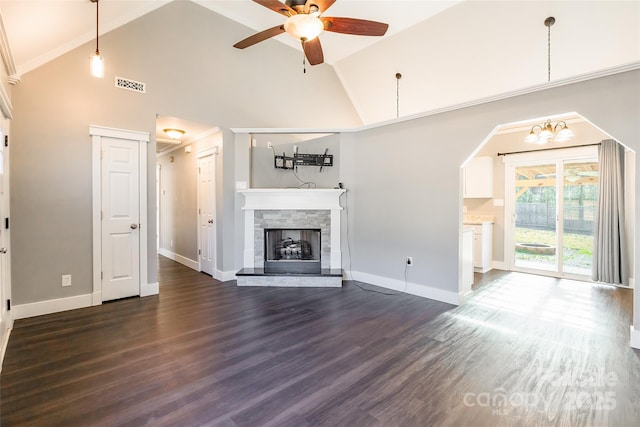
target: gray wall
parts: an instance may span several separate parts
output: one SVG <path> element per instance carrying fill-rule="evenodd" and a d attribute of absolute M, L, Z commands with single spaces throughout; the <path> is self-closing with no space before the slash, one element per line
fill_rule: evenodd
<path fill-rule="evenodd" d="M 350 239 L 343 239 L 343 266 L 348 274 L 360 272 L 380 277 L 403 281 L 405 256 L 412 256 L 415 264 L 408 272 L 407 281 L 452 292 L 458 293 L 460 233 L 462 217 L 461 165 L 483 142 L 498 124 L 522 121 L 576 111 L 636 152 L 640 147 L 640 71 L 636 70 L 615 75 L 563 86 L 470 107 L 358 131 L 340 134 L 340 176 L 348 191 L 343 198 L 343 206 L 348 206 L 348 221 L 344 221 L 342 230 Z M 236 180 L 246 180 L 249 175 L 250 134 L 238 134 L 236 138 Z M 241 242 L 243 218 L 241 207 L 245 200 L 238 195 L 236 211 L 236 238 Z M 242 251 L 238 246 L 236 254 L 236 268 L 242 267 Z M 639 226 L 636 219 L 636 241 Z"/>
<path fill-rule="evenodd" d="M 153 136 L 148 148 L 148 272 L 149 282 L 156 282 L 156 263 L 155 124 L 156 114 L 177 117 L 196 122 L 216 124 L 224 130 L 218 199 L 222 220 L 218 222 L 218 266 L 224 270 L 233 270 L 234 262 L 232 254 L 234 250 L 234 138 L 230 127 L 263 126 L 288 127 L 334 126 L 351 127 L 360 122 L 333 69 L 326 65 L 310 68 L 305 75 L 300 70 L 300 52 L 275 41 L 263 42 L 259 49 L 236 50 L 231 45 L 253 32 L 192 2 L 173 2 L 99 38 L 106 64 L 105 79 L 89 77 L 87 56 L 92 52 L 92 44 L 88 43 L 24 75 L 20 83 L 13 87 L 13 105 L 11 177 L 13 304 L 22 304 L 91 293 L 91 146 L 88 130 L 90 124 L 148 132 Z M 147 91 L 144 95 L 114 88 L 114 75 L 147 83 Z M 73 274 L 73 286 L 61 288 L 60 274 Z M 282 87 L 296 87 L 286 96 L 282 96 Z M 290 115 L 292 106 L 306 114 Z M 166 61 L 168 53 L 178 56 Z M 256 63 L 270 64 L 264 67 L 255 67 Z"/>
<path fill-rule="evenodd" d="M 454 292 L 458 292 L 458 259 L 462 206 L 460 166 L 486 138 L 496 125 L 575 111 L 582 115 L 623 143 L 636 151 L 640 149 L 640 74 L 638 70 L 559 87 L 360 132 L 355 135 L 355 199 L 351 204 L 356 216 L 352 242 L 353 270 L 404 281 L 404 256 L 413 256 L 415 266 L 409 270 L 408 281 Z M 639 227 L 636 219 L 636 242 Z M 636 189 L 639 179 L 636 175 Z"/>
<path fill-rule="evenodd" d="M 316 185 L 306 185 L 302 188 L 335 188 L 340 180 L 340 136 L 335 134 L 303 141 L 295 141 L 296 135 L 275 135 L 263 134 L 252 136 L 256 141 L 256 146 L 251 148 L 251 188 L 298 188 L 304 182 L 310 182 Z M 294 144 L 298 146 L 298 154 L 322 154 L 328 149 L 327 154 L 333 155 L 333 166 L 323 168 L 321 172 L 319 167 L 311 166 L 301 166 L 297 168 L 297 179 L 292 170 L 274 169 L 274 154 L 292 156 Z M 279 141 L 277 145 L 273 145 L 273 149 L 267 147 L 267 141 L 271 141 L 278 137 Z"/>

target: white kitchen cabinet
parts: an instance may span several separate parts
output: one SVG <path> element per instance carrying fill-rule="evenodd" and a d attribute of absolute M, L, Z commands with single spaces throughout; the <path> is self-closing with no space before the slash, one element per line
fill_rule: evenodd
<path fill-rule="evenodd" d="M 474 252 L 473 257 L 475 272 L 485 273 L 492 269 L 493 225 L 491 222 L 484 222 L 479 225 L 473 225 L 474 233 Z"/>
<path fill-rule="evenodd" d="M 493 158 L 486 156 L 472 158 L 467 165 L 463 169 L 463 185 L 464 183 L 463 194 L 464 198 L 493 198 Z"/>

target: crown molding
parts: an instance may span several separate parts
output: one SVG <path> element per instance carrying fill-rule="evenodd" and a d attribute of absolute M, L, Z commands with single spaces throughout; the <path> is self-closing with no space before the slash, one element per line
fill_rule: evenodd
<path fill-rule="evenodd" d="M 11 100 L 7 91 L 4 84 L 0 83 L 0 111 L 4 114 L 5 118 L 11 119 L 13 118 L 12 109 L 12 105 Z"/>
<path fill-rule="evenodd" d="M 6 33 L 5 27 L 1 15 L 0 16 L 0 51 L 7 75 L 10 76 L 8 80 L 10 84 L 15 84 L 19 82 L 20 78 L 16 71 L 14 59 L 10 47 Z"/>

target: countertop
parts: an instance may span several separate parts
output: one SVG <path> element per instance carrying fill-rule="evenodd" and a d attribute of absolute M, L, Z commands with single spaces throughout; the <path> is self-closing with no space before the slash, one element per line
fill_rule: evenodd
<path fill-rule="evenodd" d="M 495 216 L 491 215 L 483 215 L 469 214 L 465 214 L 462 222 L 466 225 L 480 225 L 486 222 L 491 223 L 495 223 Z"/>

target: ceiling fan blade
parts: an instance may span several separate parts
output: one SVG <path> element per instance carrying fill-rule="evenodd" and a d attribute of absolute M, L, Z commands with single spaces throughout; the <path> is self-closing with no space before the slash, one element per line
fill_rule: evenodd
<path fill-rule="evenodd" d="M 306 57 L 311 65 L 317 65 L 323 63 L 324 59 L 322 47 L 320 41 L 317 36 L 316 38 L 310 41 L 306 42 L 302 42 L 302 46 Z"/>
<path fill-rule="evenodd" d="M 334 4 L 336 0 L 307 0 L 304 7 L 304 12 L 308 14 L 312 5 L 316 5 L 318 8 L 320 13 L 323 13 L 330 7 Z"/>
<path fill-rule="evenodd" d="M 325 30 L 338 33 L 369 36 L 383 36 L 386 32 L 388 28 L 388 24 L 379 22 L 352 18 L 338 17 L 321 17 L 320 19 L 324 22 Z"/>
<path fill-rule="evenodd" d="M 283 15 L 287 17 L 298 13 L 296 11 L 285 4 L 277 0 L 252 0 L 255 2 L 263 6 Z"/>
<path fill-rule="evenodd" d="M 283 25 L 279 25 L 255 34 L 233 45 L 235 48 L 242 49 L 251 46 L 267 39 L 278 35 L 285 32 Z"/>

